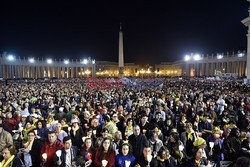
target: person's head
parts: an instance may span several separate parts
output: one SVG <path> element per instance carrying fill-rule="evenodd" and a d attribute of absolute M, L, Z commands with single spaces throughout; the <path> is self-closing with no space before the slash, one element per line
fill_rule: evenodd
<path fill-rule="evenodd" d="M 26 122 L 27 116 L 28 115 L 22 115 L 21 118 L 21 122 Z"/>
<path fill-rule="evenodd" d="M 48 134 L 48 139 L 50 143 L 51 144 L 55 143 L 57 139 L 57 137 L 55 131 L 49 131 Z"/>
<path fill-rule="evenodd" d="M 176 132 L 171 132 L 170 134 L 170 138 L 169 138 L 171 143 L 176 143 L 179 139 L 179 134 Z"/>
<path fill-rule="evenodd" d="M 193 128 L 192 124 L 191 123 L 187 123 L 186 126 L 186 130 L 188 133 L 192 132 Z"/>
<path fill-rule="evenodd" d="M 27 129 L 31 128 L 32 125 L 30 121 L 27 121 L 25 125 L 26 130 Z"/>
<path fill-rule="evenodd" d="M 86 138 L 85 141 L 85 146 L 88 150 L 92 145 L 92 139 L 90 138 Z"/>
<path fill-rule="evenodd" d="M 247 157 L 239 157 L 236 162 L 234 167 L 249 167 L 250 165 L 250 159 Z"/>
<path fill-rule="evenodd" d="M 146 114 L 144 115 L 142 115 L 141 119 L 141 123 L 144 124 L 147 122 L 148 118 Z"/>
<path fill-rule="evenodd" d="M 28 148 L 29 142 L 27 138 L 25 138 L 22 140 L 22 144 L 24 148 Z"/>
<path fill-rule="evenodd" d="M 65 148 L 67 150 L 71 148 L 72 147 L 72 143 L 71 138 L 70 136 L 67 136 L 63 138 L 64 149 Z"/>
<path fill-rule="evenodd" d="M 133 154 L 131 153 L 132 151 L 131 145 L 128 143 L 123 143 L 121 148 L 120 153 L 121 155 L 126 156 Z"/>
<path fill-rule="evenodd" d="M 113 114 L 112 119 L 115 123 L 118 119 L 118 116 L 115 112 L 115 114 Z"/>
<path fill-rule="evenodd" d="M 97 118 L 93 118 L 95 119 L 92 119 L 91 124 L 92 127 L 96 127 L 99 126 L 99 120 Z"/>
<path fill-rule="evenodd" d="M 164 147 L 161 147 L 160 151 L 159 149 L 158 155 L 160 158 L 165 160 L 168 159 L 170 154 L 168 149 Z"/>
<path fill-rule="evenodd" d="M 33 131 L 29 131 L 28 134 L 28 141 L 30 142 L 34 140 L 36 135 L 35 136 L 35 132 L 32 130 Z"/>
<path fill-rule="evenodd" d="M 221 136 L 221 134 L 220 130 L 215 130 L 217 131 L 214 131 L 213 135 L 215 139 L 219 139 Z"/>
<path fill-rule="evenodd" d="M 161 117 L 161 112 L 158 111 L 158 113 L 157 111 L 155 116 L 156 120 L 159 120 Z"/>
<path fill-rule="evenodd" d="M 156 131 L 153 131 L 151 135 L 151 140 L 155 142 L 158 140 L 158 135 Z"/>
<path fill-rule="evenodd" d="M 110 122 L 110 117 L 108 115 L 104 115 L 103 118 L 103 119 L 105 125 Z"/>
<path fill-rule="evenodd" d="M 136 124 L 133 128 L 133 133 L 135 136 L 139 136 L 140 132 L 140 127 L 137 125 Z"/>
<path fill-rule="evenodd" d="M 106 138 L 107 138 L 109 133 L 108 129 L 104 128 L 103 128 L 101 132 L 103 137 Z"/>
<path fill-rule="evenodd" d="M 56 132 L 59 133 L 61 131 L 62 127 L 61 123 L 57 123 L 56 126 Z"/>
<path fill-rule="evenodd" d="M 151 147 L 148 143 L 144 146 L 143 150 L 143 154 L 145 158 L 152 154 L 152 148 Z"/>
<path fill-rule="evenodd" d="M 15 146 L 13 145 L 6 145 L 3 149 L 2 154 L 5 160 L 8 160 L 12 155 L 16 155 L 17 152 Z"/>
<path fill-rule="evenodd" d="M 204 139 L 200 137 L 201 138 L 196 139 L 193 143 L 194 146 L 197 147 L 202 148 L 202 149 L 206 148 L 207 144 L 206 145 L 206 140 L 204 140 Z"/>
<path fill-rule="evenodd" d="M 37 121 L 36 125 L 37 129 L 41 129 L 46 127 L 46 122 L 42 120 L 38 120 L 40 121 Z"/>
<path fill-rule="evenodd" d="M 202 157 L 202 152 L 203 154 L 202 148 L 198 147 L 193 147 L 192 153 L 193 151 L 193 157 L 195 157 L 195 159 L 201 159 Z"/>
<path fill-rule="evenodd" d="M 121 131 L 117 131 L 115 134 L 115 140 L 122 140 L 122 135 Z"/>
<path fill-rule="evenodd" d="M 102 144 L 102 146 L 104 150 L 104 152 L 107 152 L 111 147 L 111 139 L 109 138 L 104 138 Z"/>
<path fill-rule="evenodd" d="M 229 136 L 232 137 L 240 137 L 240 132 L 238 128 L 232 128 L 230 133 Z"/>
<path fill-rule="evenodd" d="M 132 118 L 129 118 L 127 121 L 127 125 L 131 127 L 132 125 L 133 127 L 133 122 Z"/>

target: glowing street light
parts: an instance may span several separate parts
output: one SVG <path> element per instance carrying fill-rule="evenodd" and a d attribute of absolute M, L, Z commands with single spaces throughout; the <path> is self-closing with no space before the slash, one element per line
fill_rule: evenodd
<path fill-rule="evenodd" d="M 92 60 L 92 64 L 95 64 L 95 60 Z"/>
<path fill-rule="evenodd" d="M 7 59 L 10 61 L 14 61 L 15 59 L 16 58 L 12 55 L 8 55 Z"/>
<path fill-rule="evenodd" d="M 34 63 L 35 61 L 35 59 L 34 58 L 30 58 L 27 60 L 31 63 Z"/>
<path fill-rule="evenodd" d="M 184 58 L 185 61 L 189 61 L 191 59 L 190 55 L 186 55 Z"/>
<path fill-rule="evenodd" d="M 65 64 L 67 64 L 65 65 L 69 64 L 69 60 L 66 60 L 65 58 L 64 63 Z"/>
<path fill-rule="evenodd" d="M 88 62 L 87 58 L 86 60 L 85 58 L 83 61 L 83 64 L 87 64 Z"/>
<path fill-rule="evenodd" d="M 242 57 L 246 54 L 243 53 L 238 53 L 238 57 Z"/>
<path fill-rule="evenodd" d="M 47 59 L 47 63 L 50 64 L 54 63 L 53 62 L 52 59 Z"/>
<path fill-rule="evenodd" d="M 194 60 L 197 61 L 201 60 L 201 56 L 199 54 L 195 54 L 193 57 Z"/>
<path fill-rule="evenodd" d="M 217 59 L 222 59 L 223 57 L 223 55 L 222 54 L 218 54 L 217 57 Z"/>

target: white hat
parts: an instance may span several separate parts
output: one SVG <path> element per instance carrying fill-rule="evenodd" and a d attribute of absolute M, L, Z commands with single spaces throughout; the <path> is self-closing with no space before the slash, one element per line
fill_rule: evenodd
<path fill-rule="evenodd" d="M 79 123 L 78 119 L 72 119 L 71 121 L 72 125 L 74 123 Z"/>
<path fill-rule="evenodd" d="M 90 114 L 90 112 L 86 110 L 87 111 L 82 112 L 85 114 L 91 115 Z"/>
<path fill-rule="evenodd" d="M 34 113 L 29 116 L 33 117 L 38 118 L 38 115 Z"/>

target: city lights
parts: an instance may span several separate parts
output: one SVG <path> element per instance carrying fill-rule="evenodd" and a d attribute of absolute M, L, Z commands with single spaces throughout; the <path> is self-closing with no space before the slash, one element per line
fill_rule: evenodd
<path fill-rule="evenodd" d="M 186 55 L 184 59 L 185 61 L 189 61 L 191 59 L 190 55 Z"/>
<path fill-rule="evenodd" d="M 199 54 L 195 54 L 193 57 L 194 60 L 196 61 L 201 60 L 201 56 Z"/>
<path fill-rule="evenodd" d="M 217 54 L 217 59 L 222 59 L 223 57 L 223 55 L 221 54 Z"/>

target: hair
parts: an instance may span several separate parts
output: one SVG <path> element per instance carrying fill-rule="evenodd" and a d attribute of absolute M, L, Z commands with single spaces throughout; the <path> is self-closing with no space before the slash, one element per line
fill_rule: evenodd
<path fill-rule="evenodd" d="M 249 167 L 250 165 L 250 159 L 246 157 L 239 157 L 236 162 L 235 165 L 235 167 Z"/>
<path fill-rule="evenodd" d="M 41 123 L 42 124 L 42 128 L 45 128 L 46 126 L 46 122 L 44 120 L 40 120 L 36 122 L 36 128 L 38 128 L 38 123 Z"/>
<path fill-rule="evenodd" d="M 85 161 L 83 156 L 77 156 L 74 160 L 76 164 L 76 166 L 85 167 Z"/>
<path fill-rule="evenodd" d="M 52 134 L 56 134 L 56 132 L 54 131 L 50 131 L 49 130 L 48 135 Z"/>
<path fill-rule="evenodd" d="M 192 150 L 192 156 L 195 157 L 196 157 L 196 154 L 200 148 L 201 147 L 195 146 L 194 146 Z"/>
<path fill-rule="evenodd" d="M 148 141 L 147 141 L 144 146 L 143 149 L 147 148 L 151 148 L 149 149 L 153 150 L 153 148 L 149 143 Z"/>
<path fill-rule="evenodd" d="M 162 146 L 158 152 L 158 156 L 161 158 L 164 158 L 162 156 L 165 151 L 167 153 L 165 154 L 169 153 L 169 151 L 166 147 Z"/>
<path fill-rule="evenodd" d="M 34 131 L 35 130 L 32 130 L 27 133 L 27 134 L 34 133 L 32 134 L 36 135 Z"/>
<path fill-rule="evenodd" d="M 172 132 L 171 131 L 170 136 L 172 136 L 175 140 L 177 143 L 179 139 L 179 134 L 176 132 Z"/>
<path fill-rule="evenodd" d="M 3 149 L 3 150 L 8 149 L 9 150 L 11 155 L 16 155 L 17 153 L 16 147 L 13 145 L 6 145 Z"/>
<path fill-rule="evenodd" d="M 193 125 L 190 123 L 186 123 L 186 128 L 191 127 L 193 128 Z"/>
<path fill-rule="evenodd" d="M 119 151 L 120 155 L 122 155 L 122 147 L 124 146 L 128 146 L 129 148 L 128 156 L 131 156 L 132 154 L 132 147 L 130 143 L 123 143 L 120 148 Z"/>
<path fill-rule="evenodd" d="M 103 128 L 101 131 L 101 133 L 105 133 L 103 132 L 108 131 L 109 134 L 109 130 L 107 128 Z"/>
<path fill-rule="evenodd" d="M 109 122 L 110 122 L 110 117 L 108 115 L 104 115 L 103 118 L 104 121 Z"/>
<path fill-rule="evenodd" d="M 65 136 L 63 139 L 63 143 L 65 144 L 68 140 L 71 140 L 71 137 L 69 136 Z"/>
<path fill-rule="evenodd" d="M 104 159 L 108 157 L 110 157 L 112 150 L 113 150 L 112 145 L 112 139 L 108 138 L 104 138 L 99 149 L 100 153 L 100 159 Z M 110 145 L 106 155 L 104 158 L 104 150 L 103 143 L 107 140 L 111 141 L 110 142 Z"/>
<path fill-rule="evenodd" d="M 237 128 L 232 128 L 230 132 L 229 137 L 236 137 L 237 135 L 237 131 L 239 131 L 239 129 Z"/>

